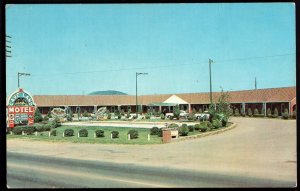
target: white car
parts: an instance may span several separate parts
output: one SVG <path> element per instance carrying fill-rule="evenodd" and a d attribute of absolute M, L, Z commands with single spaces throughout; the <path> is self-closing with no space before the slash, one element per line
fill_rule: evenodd
<path fill-rule="evenodd" d="M 204 113 L 197 114 L 193 115 L 198 119 L 203 118 L 205 115 L 206 119 L 209 119 L 210 113 L 209 115 L 208 111 L 204 111 Z"/>
<path fill-rule="evenodd" d="M 189 113 L 183 110 L 180 110 L 179 118 L 180 117 L 186 117 L 190 114 Z M 165 116 L 166 118 L 170 118 L 172 116 L 173 118 L 174 114 L 172 113 L 166 113 Z"/>

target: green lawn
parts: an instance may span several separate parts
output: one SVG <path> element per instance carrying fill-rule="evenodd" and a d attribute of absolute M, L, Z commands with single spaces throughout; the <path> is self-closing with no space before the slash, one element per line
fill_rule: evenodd
<path fill-rule="evenodd" d="M 7 134 L 7 139 L 15 138 L 28 139 L 40 141 L 51 141 L 55 142 L 59 141 L 63 142 L 86 143 L 90 143 L 113 144 L 137 144 L 141 145 L 150 144 L 162 144 L 162 137 L 158 137 L 157 135 L 150 135 L 150 139 L 148 142 L 148 134 L 150 134 L 150 129 L 142 128 L 115 127 L 102 127 L 88 126 L 84 127 L 74 126 L 62 126 L 57 128 L 56 127 L 57 135 L 55 136 L 50 136 L 49 138 L 48 132 L 38 132 L 36 137 L 34 133 L 33 135 L 13 135 Z M 138 130 L 139 136 L 137 139 L 128 140 L 127 132 L 132 129 Z M 63 137 L 63 133 L 66 128 L 74 130 L 74 136 L 70 137 Z M 88 130 L 88 137 L 78 137 L 77 135 L 80 129 L 84 129 L 84 128 Z M 98 129 L 103 130 L 105 137 L 94 138 L 94 132 Z M 111 131 L 119 131 L 119 138 L 111 139 Z M 194 130 L 193 132 L 189 132 L 188 136 L 193 135 L 201 134 L 202 132 Z M 233 123 L 228 123 L 227 126 L 231 125 Z M 214 129 L 211 131 L 217 131 L 218 129 Z M 225 127 L 219 128 L 219 129 L 223 129 Z"/>
<path fill-rule="evenodd" d="M 150 134 L 150 129 L 137 128 L 117 127 L 101 127 L 89 126 L 85 127 L 71 126 L 62 126 L 57 128 L 56 127 L 57 135 L 49 137 L 47 132 L 38 132 L 38 136 L 32 135 L 12 135 L 8 134 L 6 138 L 22 138 L 27 139 L 29 138 L 33 140 L 52 141 L 74 142 L 77 143 L 93 143 L 116 144 L 162 144 L 162 138 L 155 135 L 150 135 L 150 141 L 148 141 L 148 134 Z M 139 134 L 139 138 L 135 139 L 128 140 L 127 134 L 130 129 L 136 129 Z M 63 137 L 63 133 L 66 128 L 70 128 L 74 130 L 74 136 L 70 137 Z M 88 137 L 78 137 L 77 134 L 79 130 L 84 128 L 88 130 Z M 105 137 L 94 138 L 94 132 L 98 129 L 103 130 Z M 111 134 L 110 136 L 111 131 L 119 131 L 119 138 L 111 139 Z"/>

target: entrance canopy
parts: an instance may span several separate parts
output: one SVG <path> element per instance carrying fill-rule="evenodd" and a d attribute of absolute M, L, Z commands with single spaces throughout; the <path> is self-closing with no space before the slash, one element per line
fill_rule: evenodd
<path fill-rule="evenodd" d="M 172 95 L 172 96 L 168 98 L 168 99 L 163 102 L 164 103 L 170 103 L 179 105 L 180 104 L 188 104 L 186 101 L 175 95 Z"/>
<path fill-rule="evenodd" d="M 168 103 L 158 102 L 154 102 L 147 105 L 151 107 L 156 106 L 175 106 L 178 104 L 174 103 Z"/>

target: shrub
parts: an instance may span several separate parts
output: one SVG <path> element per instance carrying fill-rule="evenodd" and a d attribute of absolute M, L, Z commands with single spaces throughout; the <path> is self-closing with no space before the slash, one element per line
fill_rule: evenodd
<path fill-rule="evenodd" d="M 37 129 L 33 126 L 24 126 L 21 128 L 22 130 L 23 131 L 29 135 L 33 134 L 36 130 Z"/>
<path fill-rule="evenodd" d="M 269 107 L 267 110 L 267 117 L 272 117 L 271 110 Z"/>
<path fill-rule="evenodd" d="M 285 109 L 283 114 L 282 115 L 283 120 L 284 119 L 288 119 L 289 117 L 288 109 Z"/>
<path fill-rule="evenodd" d="M 203 123 L 199 125 L 200 128 L 198 129 L 202 132 L 208 131 L 207 130 L 208 128 L 206 123 Z"/>
<path fill-rule="evenodd" d="M 20 126 L 16 126 L 18 127 L 14 127 L 12 131 L 13 131 L 13 134 L 17 135 L 21 135 L 22 133 L 22 127 Z"/>
<path fill-rule="evenodd" d="M 195 124 L 194 127 L 195 130 L 199 130 L 200 128 L 200 124 Z"/>
<path fill-rule="evenodd" d="M 240 116 L 239 111 L 238 107 L 237 109 L 236 107 L 234 116 Z"/>
<path fill-rule="evenodd" d="M 202 109 L 200 107 L 198 111 L 200 113 L 202 113 Z"/>
<path fill-rule="evenodd" d="M 88 130 L 86 129 L 80 129 L 79 132 L 79 137 L 88 137 Z"/>
<path fill-rule="evenodd" d="M 130 139 L 134 139 L 138 138 L 138 131 L 133 129 L 131 130 L 129 130 L 127 134 L 131 135 L 130 136 Z"/>
<path fill-rule="evenodd" d="M 121 119 L 122 115 L 120 114 L 118 114 L 118 119 Z"/>
<path fill-rule="evenodd" d="M 161 119 L 165 120 L 163 119 L 165 119 L 165 115 L 163 114 L 160 115 Z"/>
<path fill-rule="evenodd" d="M 129 111 L 126 115 L 127 120 L 129 117 L 130 119 L 130 115 Z"/>
<path fill-rule="evenodd" d="M 228 120 L 227 116 L 226 118 L 225 116 L 221 121 L 222 127 L 226 127 Z"/>
<path fill-rule="evenodd" d="M 222 125 L 221 121 L 218 120 L 218 119 L 214 119 L 216 120 L 213 120 L 212 126 L 217 129 L 218 127 L 219 129 Z"/>
<path fill-rule="evenodd" d="M 72 115 L 68 114 L 67 117 L 67 121 L 72 121 L 73 120 Z"/>
<path fill-rule="evenodd" d="M 174 108 L 173 115 L 175 118 L 179 119 L 180 114 L 180 110 L 178 105 L 177 104 Z"/>
<path fill-rule="evenodd" d="M 99 129 L 95 131 L 96 138 L 97 137 L 105 137 L 104 132 L 105 131 Z"/>
<path fill-rule="evenodd" d="M 118 138 L 119 136 L 119 132 L 117 131 L 112 131 L 111 134 L 112 134 L 112 138 Z"/>
<path fill-rule="evenodd" d="M 147 113 L 145 116 L 146 119 L 150 119 L 150 114 Z"/>
<path fill-rule="evenodd" d="M 159 128 L 158 131 L 158 135 L 157 133 L 158 137 L 162 137 L 162 128 Z"/>
<path fill-rule="evenodd" d="M 50 109 L 47 114 L 48 119 L 49 118 L 52 118 L 51 111 Z"/>
<path fill-rule="evenodd" d="M 83 115 L 82 113 L 83 117 L 88 117 L 89 116 L 87 110 L 84 110 Z"/>
<path fill-rule="evenodd" d="M 196 119 L 192 113 L 190 113 L 187 118 L 189 121 L 192 121 Z"/>
<path fill-rule="evenodd" d="M 229 115 L 232 116 L 233 114 L 233 109 L 231 107 L 229 110 Z"/>
<path fill-rule="evenodd" d="M 248 116 L 251 117 L 252 116 L 252 112 L 251 108 L 248 108 Z"/>
<path fill-rule="evenodd" d="M 278 111 L 276 107 L 274 110 L 274 113 L 272 117 L 275 118 L 279 117 L 278 116 Z"/>
<path fill-rule="evenodd" d="M 180 136 L 187 136 L 189 132 L 189 129 L 187 125 L 185 124 L 184 124 L 179 128 L 179 132 L 178 130 Z"/>
<path fill-rule="evenodd" d="M 188 126 L 189 132 L 193 132 L 194 130 L 194 126 L 190 125 Z"/>
<path fill-rule="evenodd" d="M 36 108 L 34 115 L 34 122 L 38 123 L 39 122 L 43 121 L 43 118 L 38 108 Z"/>
<path fill-rule="evenodd" d="M 246 116 L 244 109 L 242 109 L 241 112 L 241 116 L 244 117 Z"/>
<path fill-rule="evenodd" d="M 42 132 L 46 130 L 44 130 L 44 125 L 38 125 L 37 124 L 36 129 L 38 132 Z"/>
<path fill-rule="evenodd" d="M 171 124 L 167 127 L 170 128 L 178 128 L 180 126 L 174 123 Z"/>
<path fill-rule="evenodd" d="M 43 125 L 43 127 L 44 131 L 50 131 L 51 127 L 52 127 L 51 124 L 47 124 Z"/>
<path fill-rule="evenodd" d="M 56 129 L 52 129 L 54 130 L 51 130 L 50 135 L 52 136 L 56 136 L 57 134 L 57 133 Z"/>
<path fill-rule="evenodd" d="M 212 123 L 208 121 L 207 123 L 206 123 L 208 128 L 212 128 L 213 127 Z"/>
<path fill-rule="evenodd" d="M 7 134 L 11 134 L 9 133 L 13 131 L 13 128 L 9 127 L 7 127 L 6 135 Z"/>
<path fill-rule="evenodd" d="M 289 116 L 288 112 L 284 112 L 282 115 L 283 120 L 284 119 L 288 119 L 289 117 Z"/>
<path fill-rule="evenodd" d="M 150 130 L 150 135 L 158 135 L 159 131 L 159 128 L 157 127 L 152 127 Z"/>
<path fill-rule="evenodd" d="M 57 117 L 55 117 L 55 118 L 51 123 L 52 128 L 56 128 L 62 125 L 61 124 L 61 123 L 59 118 Z"/>
<path fill-rule="evenodd" d="M 47 115 L 45 117 L 44 115 L 43 121 L 48 121 L 49 119 Z"/>
<path fill-rule="evenodd" d="M 74 130 L 72 129 L 65 129 L 64 132 L 64 136 L 67 137 L 74 136 Z"/>
<path fill-rule="evenodd" d="M 258 117 L 259 113 L 258 109 L 256 107 L 254 110 L 254 115 L 252 116 L 257 117 Z"/>
<path fill-rule="evenodd" d="M 111 113 L 108 113 L 107 118 L 107 119 L 111 119 Z"/>

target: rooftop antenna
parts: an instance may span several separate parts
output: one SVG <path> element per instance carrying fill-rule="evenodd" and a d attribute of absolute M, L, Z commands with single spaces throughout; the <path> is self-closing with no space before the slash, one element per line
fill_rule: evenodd
<path fill-rule="evenodd" d="M 257 85 L 256 76 L 255 79 L 255 91 L 257 89 Z"/>

